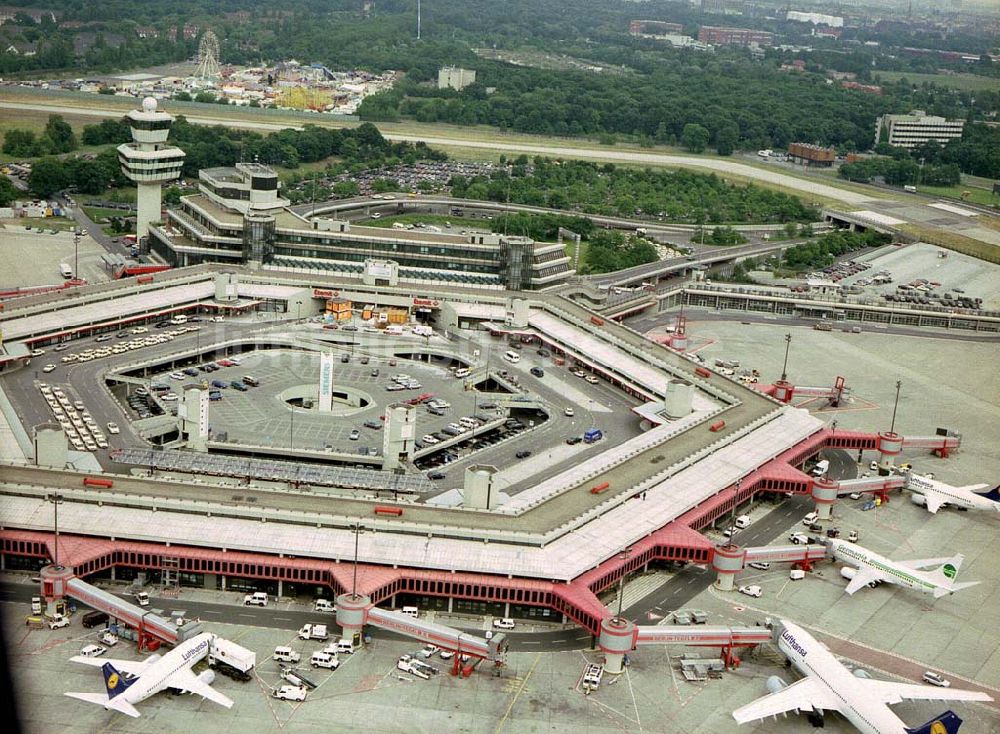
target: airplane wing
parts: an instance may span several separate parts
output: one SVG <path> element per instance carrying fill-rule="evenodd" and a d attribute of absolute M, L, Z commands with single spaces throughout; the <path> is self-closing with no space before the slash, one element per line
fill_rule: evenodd
<path fill-rule="evenodd" d="M 769 694 L 733 711 L 733 718 L 741 724 L 762 719 L 791 711 L 837 710 L 840 703 L 826 688 L 821 686 L 813 678 L 804 678 L 791 685 L 776 692 Z"/>
<path fill-rule="evenodd" d="M 73 662 L 100 668 L 109 663 L 119 671 L 132 676 L 138 676 L 144 671 L 148 664 L 144 661 L 136 661 L 97 657 L 74 656 L 69 659 Z"/>
<path fill-rule="evenodd" d="M 991 697 L 984 692 L 946 688 L 928 685 L 896 683 L 890 681 L 866 680 L 864 689 L 868 695 L 877 696 L 884 704 L 897 704 L 904 700 L 948 701 L 953 700 L 976 701 L 992 701 Z"/>
<path fill-rule="evenodd" d="M 845 590 L 848 595 L 852 595 L 860 589 L 864 588 L 873 582 L 886 580 L 884 576 L 866 568 L 858 568 L 854 576 L 850 581 Z"/>
<path fill-rule="evenodd" d="M 940 557 L 938 558 L 931 558 L 896 561 L 895 563 L 900 566 L 912 570 L 917 570 L 926 568 L 939 566 L 952 560 L 952 557 Z"/>
<path fill-rule="evenodd" d="M 199 695 L 227 708 L 231 708 L 234 702 L 230 699 L 199 679 L 188 667 L 173 673 L 165 682 L 166 686 Z"/>
<path fill-rule="evenodd" d="M 936 514 L 938 511 L 946 502 L 940 492 L 929 490 L 923 492 L 926 509 L 933 514 Z"/>

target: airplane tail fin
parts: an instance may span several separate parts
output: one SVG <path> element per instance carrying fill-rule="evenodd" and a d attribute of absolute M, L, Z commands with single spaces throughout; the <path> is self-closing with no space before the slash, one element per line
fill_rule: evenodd
<path fill-rule="evenodd" d="M 105 663 L 102 667 L 108 699 L 111 700 L 122 693 L 135 682 L 136 678 L 131 678 L 127 679 L 110 663 Z"/>
<path fill-rule="evenodd" d="M 953 711 L 949 710 L 929 721 L 920 727 L 904 729 L 909 734 L 957 734 L 963 721 Z"/>
<path fill-rule="evenodd" d="M 956 580 L 958 572 L 964 561 L 964 554 L 957 554 L 952 558 L 945 562 L 939 567 L 929 574 L 939 583 L 950 584 Z"/>
<path fill-rule="evenodd" d="M 979 494 L 979 496 L 984 498 L 989 499 L 995 502 L 1000 502 L 1000 484 L 998 486 L 986 493 Z"/>

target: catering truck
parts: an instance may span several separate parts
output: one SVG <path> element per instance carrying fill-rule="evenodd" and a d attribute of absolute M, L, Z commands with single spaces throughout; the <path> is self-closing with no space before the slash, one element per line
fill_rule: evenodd
<path fill-rule="evenodd" d="M 208 665 L 223 674 L 238 681 L 250 681 L 253 677 L 253 670 L 256 664 L 256 653 L 235 643 L 220 637 L 214 637 L 210 645 L 208 656 Z"/>

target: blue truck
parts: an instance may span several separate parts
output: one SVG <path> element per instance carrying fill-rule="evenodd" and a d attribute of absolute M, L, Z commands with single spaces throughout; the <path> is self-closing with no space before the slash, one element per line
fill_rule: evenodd
<path fill-rule="evenodd" d="M 585 443 L 593 443 L 598 441 L 603 438 L 603 434 L 601 430 L 596 428 L 591 428 L 584 433 L 583 439 Z"/>

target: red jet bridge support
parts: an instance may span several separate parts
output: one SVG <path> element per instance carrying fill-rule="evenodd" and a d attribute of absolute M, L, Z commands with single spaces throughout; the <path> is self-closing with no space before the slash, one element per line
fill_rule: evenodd
<path fill-rule="evenodd" d="M 811 397 L 826 398 L 832 407 L 838 407 L 842 399 L 849 390 L 845 385 L 845 378 L 837 375 L 833 387 L 820 387 L 798 386 L 786 380 L 777 380 L 771 385 L 758 383 L 751 385 L 756 389 L 784 403 L 790 403 L 794 397 Z"/>

